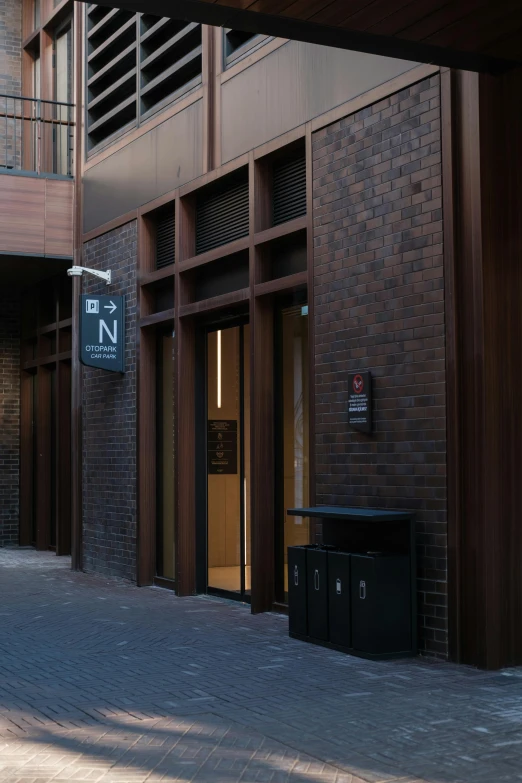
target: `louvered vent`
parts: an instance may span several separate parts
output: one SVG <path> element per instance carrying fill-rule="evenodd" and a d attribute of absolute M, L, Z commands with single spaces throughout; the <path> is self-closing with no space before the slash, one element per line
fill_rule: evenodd
<path fill-rule="evenodd" d="M 186 22 L 168 18 L 160 18 L 145 14 L 140 19 L 140 92 L 141 101 L 140 112 L 142 117 L 154 113 L 183 94 L 201 83 L 202 65 L 202 29 L 200 24 Z"/>
<path fill-rule="evenodd" d="M 278 225 L 306 214 L 306 171 L 305 156 L 294 160 L 274 165 L 273 174 L 273 226 Z"/>
<path fill-rule="evenodd" d="M 202 195 L 198 198 L 196 213 L 196 253 L 199 254 L 228 243 L 248 235 L 249 229 L 249 204 L 248 181 L 247 178 L 207 195 Z"/>
<path fill-rule="evenodd" d="M 171 207 L 168 212 L 158 217 L 156 224 L 156 268 L 161 269 L 174 263 L 175 259 L 175 222 L 173 209 Z"/>
<path fill-rule="evenodd" d="M 87 10 L 87 129 L 90 149 L 95 147 L 117 132 L 135 123 L 137 118 L 136 91 L 137 48 L 136 15 L 132 12 L 90 4 Z"/>
<path fill-rule="evenodd" d="M 90 150 L 107 141 L 113 136 L 146 119 L 201 83 L 202 63 L 202 29 L 200 24 L 159 17 L 91 4 L 87 8 L 87 131 Z M 139 77 L 139 101 L 137 86 Z"/>

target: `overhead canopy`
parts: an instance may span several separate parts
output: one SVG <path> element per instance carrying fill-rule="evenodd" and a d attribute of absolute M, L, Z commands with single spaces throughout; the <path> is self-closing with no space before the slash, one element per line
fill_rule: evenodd
<path fill-rule="evenodd" d="M 501 73 L 522 63 L 522 0 L 109 0 L 105 5 L 190 21 L 341 48 L 395 57 L 467 70 Z"/>

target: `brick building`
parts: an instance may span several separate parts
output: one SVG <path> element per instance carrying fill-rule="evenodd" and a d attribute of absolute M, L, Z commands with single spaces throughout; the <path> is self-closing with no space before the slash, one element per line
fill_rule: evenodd
<path fill-rule="evenodd" d="M 180 596 L 209 591 L 250 602 L 253 611 L 286 610 L 288 598 L 287 546 L 323 541 L 322 524 L 285 512 L 313 504 L 414 512 L 418 641 L 420 653 L 489 666 L 521 662 L 516 554 L 522 545 L 517 526 L 518 415 L 508 386 L 517 380 L 521 362 L 509 337 L 520 329 L 517 210 L 520 153 L 515 142 L 522 94 L 519 69 L 495 78 L 414 61 L 406 45 L 404 60 L 94 5 L 14 0 L 1 6 L 0 65 L 6 117 L 0 174 L 0 251 L 2 255 L 0 497 L 0 546 L 16 543 L 73 555 L 74 567 L 175 590 Z M 78 355 L 79 294 L 125 296 L 125 373 L 80 366 Z M 374 401 L 372 432 L 357 432 L 348 424 L 348 373 L 370 371 Z M 505 119 L 503 149 L 510 151 L 509 165 L 494 145 L 490 126 L 473 134 L 489 110 Z M 73 264 L 112 274 L 111 287 L 87 273 L 71 282 L 65 271 Z M 485 196 L 506 185 L 512 199 L 510 212 Z M 502 224 L 503 266 L 499 275 L 494 227 Z M 483 380 L 486 370 L 507 380 L 494 394 Z M 492 420 L 483 418 L 497 397 L 501 401 Z"/>

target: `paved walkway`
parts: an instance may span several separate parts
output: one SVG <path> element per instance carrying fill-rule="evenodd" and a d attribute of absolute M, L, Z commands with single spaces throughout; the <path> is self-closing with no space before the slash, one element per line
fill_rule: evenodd
<path fill-rule="evenodd" d="M 499 783 L 522 780 L 522 670 L 488 673 L 427 661 L 372 663 L 288 639 L 286 618 L 274 615 L 252 616 L 244 605 L 203 597 L 178 599 L 169 592 L 70 572 L 68 559 L 24 550 L 0 550 L 0 781 L 12 783 L 94 783 L 154 783 L 158 781 L 195 781 L 199 783 L 352 783 L 390 781 L 397 783 Z"/>

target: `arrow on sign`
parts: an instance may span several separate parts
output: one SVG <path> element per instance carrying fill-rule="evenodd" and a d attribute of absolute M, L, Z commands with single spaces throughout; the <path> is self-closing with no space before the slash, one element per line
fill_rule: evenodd
<path fill-rule="evenodd" d="M 117 306 L 111 300 L 110 303 L 110 305 L 104 306 L 104 309 L 109 309 L 111 315 L 117 308 Z"/>

